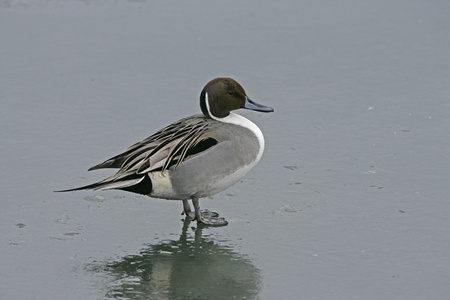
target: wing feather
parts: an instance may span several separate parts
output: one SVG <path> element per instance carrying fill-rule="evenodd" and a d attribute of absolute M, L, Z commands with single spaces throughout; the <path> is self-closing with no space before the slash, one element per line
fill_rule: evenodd
<path fill-rule="evenodd" d="M 194 147 L 203 140 L 210 138 L 206 133 L 208 126 L 208 119 L 199 115 L 182 119 L 162 129 L 156 133 L 140 142 L 129 147 L 126 151 L 91 168 L 89 170 L 104 168 L 121 168 L 117 173 L 104 180 L 102 188 L 113 188 L 121 185 L 116 183 L 122 180 L 127 180 L 130 174 L 142 174 L 156 170 L 163 172 L 172 167 L 176 169 L 182 161 L 187 158 L 188 153 L 195 151 Z M 133 181 L 129 181 L 123 184 L 127 185 Z"/>

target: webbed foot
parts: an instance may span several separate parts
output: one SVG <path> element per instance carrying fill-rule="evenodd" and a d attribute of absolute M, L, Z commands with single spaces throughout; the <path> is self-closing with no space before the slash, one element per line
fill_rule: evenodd
<path fill-rule="evenodd" d="M 224 226 L 228 224 L 228 223 L 223 217 L 219 217 L 219 214 L 206 209 L 207 210 L 201 210 L 200 211 L 198 198 L 194 197 L 192 197 L 192 201 L 194 206 L 195 211 L 193 214 L 190 210 L 190 207 L 187 201 L 186 199 L 187 206 L 186 207 L 185 203 L 183 199 L 183 204 L 185 209 L 184 212 L 199 223 L 200 223 L 211 226 Z M 186 209 L 188 205 L 189 209 L 188 212 Z"/>
<path fill-rule="evenodd" d="M 228 225 L 228 222 L 222 217 L 212 217 L 208 218 L 202 217 L 200 220 L 196 219 L 198 223 L 199 223 L 211 226 L 223 226 Z"/>
<path fill-rule="evenodd" d="M 183 212 L 180 214 L 184 215 L 184 214 L 192 218 L 193 219 L 195 219 L 195 213 L 191 211 L 190 205 L 189 204 L 187 200 L 183 200 Z M 215 218 L 219 216 L 219 214 L 215 212 L 213 212 L 207 209 L 205 209 L 200 211 L 203 218 Z"/>

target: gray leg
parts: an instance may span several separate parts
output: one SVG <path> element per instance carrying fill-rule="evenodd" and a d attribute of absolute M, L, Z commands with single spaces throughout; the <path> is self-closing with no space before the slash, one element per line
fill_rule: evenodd
<path fill-rule="evenodd" d="M 182 200 L 183 202 L 183 213 L 181 214 L 185 214 L 193 219 L 195 218 L 195 215 L 191 210 L 188 200 Z"/>
<path fill-rule="evenodd" d="M 183 202 L 183 210 L 182 215 L 184 214 L 192 218 L 193 219 L 195 219 L 195 213 L 191 211 L 191 208 L 189 204 L 188 200 L 182 200 Z M 216 213 L 205 209 L 206 210 L 201 210 L 201 214 L 205 217 L 205 216 L 212 217 L 217 217 L 220 215 Z"/>
<path fill-rule="evenodd" d="M 193 196 L 191 199 L 192 199 L 193 204 L 195 211 L 195 216 L 194 220 L 197 220 L 198 223 L 202 223 L 207 225 L 216 226 L 223 226 L 228 224 L 228 222 L 223 218 L 219 218 L 217 213 L 212 212 L 208 211 L 201 211 L 199 205 L 199 200 L 198 198 Z"/>

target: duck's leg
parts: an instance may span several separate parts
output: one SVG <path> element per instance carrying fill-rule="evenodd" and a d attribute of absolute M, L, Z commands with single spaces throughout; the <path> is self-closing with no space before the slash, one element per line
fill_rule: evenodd
<path fill-rule="evenodd" d="M 190 205 L 188 201 L 189 200 L 182 200 L 183 202 L 183 210 L 182 215 L 185 214 L 193 219 L 195 218 L 195 214 L 191 211 Z"/>
<path fill-rule="evenodd" d="M 197 220 L 198 223 L 202 223 L 207 225 L 216 226 L 223 226 L 228 224 L 228 223 L 225 219 L 221 217 L 219 218 L 217 213 L 207 210 L 201 211 L 199 205 L 199 200 L 196 196 L 192 196 L 192 201 L 195 211 L 195 216 L 194 220 Z"/>
<path fill-rule="evenodd" d="M 182 200 L 183 202 L 183 210 L 182 215 L 185 214 L 193 219 L 195 219 L 195 213 L 191 211 L 191 208 L 189 203 L 188 200 Z M 204 216 L 211 217 L 218 217 L 219 215 L 220 214 L 204 209 L 206 210 L 201 210 L 201 214 Z"/>

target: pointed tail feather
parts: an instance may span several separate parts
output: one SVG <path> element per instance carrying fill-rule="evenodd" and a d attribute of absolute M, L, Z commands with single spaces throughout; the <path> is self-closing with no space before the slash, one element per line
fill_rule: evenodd
<path fill-rule="evenodd" d="M 125 184 L 129 182 L 127 181 L 114 182 L 108 181 L 101 181 L 99 182 L 80 187 L 70 189 L 54 191 L 55 192 L 66 192 L 82 190 L 102 190 L 118 188 L 123 185 L 127 186 L 129 185 Z M 135 181 L 136 180 L 132 181 L 135 182 Z"/>
<path fill-rule="evenodd" d="M 84 186 L 70 189 L 62 190 L 58 190 L 53 192 L 68 192 L 82 190 L 87 190 L 89 189 L 94 190 L 98 189 L 102 187 L 104 183 L 102 182 L 96 182 L 98 183 L 91 184 Z"/>
<path fill-rule="evenodd" d="M 66 192 L 82 190 L 99 190 L 118 189 L 145 195 L 149 195 L 152 190 L 152 182 L 147 174 L 141 175 L 134 174 L 117 181 L 112 181 L 107 179 L 96 183 L 76 188 L 56 191 L 54 192 Z"/>

